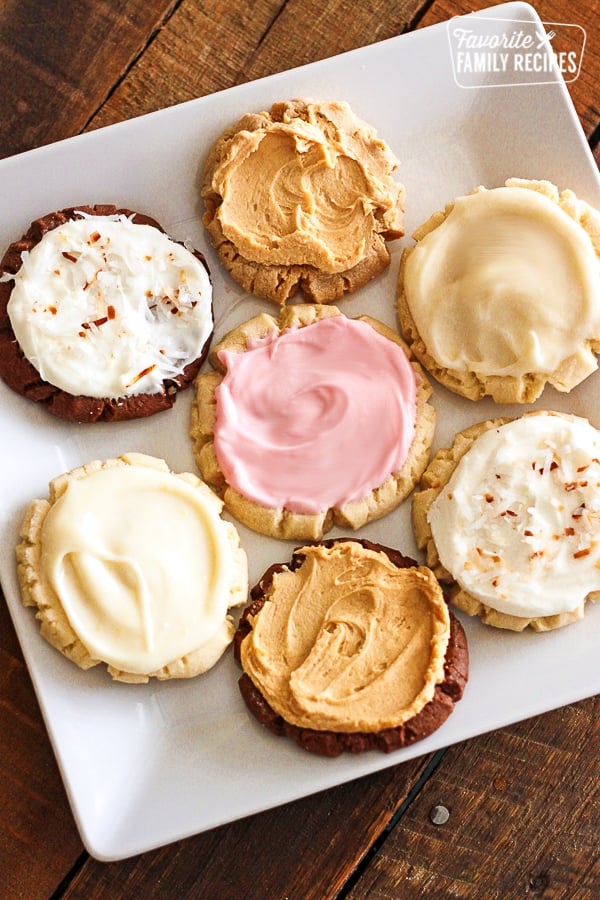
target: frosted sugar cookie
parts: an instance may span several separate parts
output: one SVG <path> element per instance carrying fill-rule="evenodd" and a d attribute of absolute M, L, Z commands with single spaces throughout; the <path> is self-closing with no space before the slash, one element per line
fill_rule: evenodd
<path fill-rule="evenodd" d="M 256 531 L 276 537 L 303 540 L 319 538 L 335 524 L 356 528 L 391 511 L 409 494 L 427 464 L 436 415 L 428 401 L 432 391 L 418 363 L 412 362 L 403 342 L 392 330 L 368 316 L 350 320 L 335 307 L 300 304 L 284 308 L 278 320 L 263 313 L 230 332 L 210 353 L 216 371 L 198 376 L 190 426 L 195 456 L 203 477 L 223 498 L 228 511 L 243 523 Z"/>
<path fill-rule="evenodd" d="M 413 521 L 418 546 L 427 550 L 427 561 L 442 583 L 450 584 L 449 599 L 457 607 L 493 626 L 519 631 L 529 626 L 538 631 L 561 627 L 582 618 L 586 601 L 600 600 L 600 433 L 584 418 L 551 412 L 538 412 L 514 419 L 482 422 L 458 434 L 452 447 L 435 454 L 413 499 Z"/>
<path fill-rule="evenodd" d="M 23 523 L 17 552 L 19 581 L 24 605 L 36 607 L 43 637 L 84 670 L 103 662 L 114 680 L 145 683 L 151 677 L 162 679 L 193 677 L 213 667 L 232 640 L 235 628 L 227 610 L 247 600 L 247 562 L 234 527 L 221 518 L 222 503 L 214 493 L 192 473 L 173 474 L 162 460 L 133 452 L 114 459 L 91 462 L 51 481 L 48 500 L 33 500 Z"/>
<path fill-rule="evenodd" d="M 81 423 L 144 417 L 173 406 L 177 392 L 191 383 L 207 354 L 213 330 L 212 287 L 202 255 L 169 238 L 154 219 L 109 205 L 63 209 L 33 222 L 25 236 L 11 245 L 0 264 L 0 376 L 17 392 L 44 405 L 54 415 Z"/>
<path fill-rule="evenodd" d="M 468 650 L 463 628 L 448 610 L 439 584 L 431 571 L 391 549 L 366 541 L 342 539 L 296 549 L 290 563 L 271 567 L 251 593 L 252 602 L 244 612 L 234 641 L 235 653 L 245 671 L 239 683 L 244 702 L 259 721 L 275 734 L 293 738 L 306 750 L 328 756 L 374 749 L 388 752 L 422 739 L 441 726 L 461 698 L 468 675 Z"/>
<path fill-rule="evenodd" d="M 596 355 L 600 350 L 600 214 L 568 190 L 560 192 L 548 182 L 512 178 L 503 187 L 487 190 L 482 187 L 448 205 L 444 211 L 435 214 L 413 234 L 417 244 L 402 255 L 398 285 L 398 313 L 402 333 L 416 356 L 436 379 L 453 391 L 474 401 L 488 394 L 497 402 L 533 402 L 548 384 L 566 393 L 597 369 Z"/>
<path fill-rule="evenodd" d="M 388 266 L 390 258 L 387 242 L 403 235 L 404 188 L 391 177 L 399 164 L 392 152 L 371 126 L 359 119 L 345 102 L 315 102 L 299 99 L 275 103 L 268 112 L 248 114 L 221 136 L 212 149 L 206 162 L 201 192 L 205 205 L 204 224 L 224 266 L 246 291 L 282 305 L 300 290 L 306 300 L 322 303 L 334 302 L 365 284 Z"/>

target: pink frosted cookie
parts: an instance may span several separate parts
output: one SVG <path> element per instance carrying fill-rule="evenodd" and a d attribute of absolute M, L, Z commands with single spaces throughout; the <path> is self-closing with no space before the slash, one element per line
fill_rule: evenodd
<path fill-rule="evenodd" d="M 218 491 L 232 515 L 252 529 L 278 538 L 318 539 L 335 524 L 356 528 L 391 511 L 411 492 L 428 461 L 436 414 L 428 402 L 432 388 L 396 333 L 369 316 L 351 320 L 334 308 L 302 304 L 283 310 L 278 320 L 263 313 L 228 333 L 210 356 L 216 371 L 198 376 L 190 426 L 196 459 L 204 478 Z"/>

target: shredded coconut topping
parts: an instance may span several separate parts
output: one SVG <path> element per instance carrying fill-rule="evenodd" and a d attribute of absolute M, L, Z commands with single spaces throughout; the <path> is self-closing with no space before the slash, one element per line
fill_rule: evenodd
<path fill-rule="evenodd" d="M 447 486 L 432 505 L 428 517 L 441 562 L 463 588 L 485 604 L 501 612 L 519 616 L 546 616 L 574 610 L 590 592 L 600 589 L 600 433 L 584 419 L 554 415 L 530 415 L 483 433 L 461 460 Z"/>
<path fill-rule="evenodd" d="M 199 357 L 212 332 L 212 290 L 207 269 L 194 254 L 151 225 L 136 224 L 124 215 L 94 216 L 78 212 L 79 217 L 48 232 L 31 251 L 24 251 L 8 306 L 12 327 L 21 348 L 44 380 L 72 394 L 111 398 L 162 391 L 164 380 L 179 376 L 187 365 Z"/>

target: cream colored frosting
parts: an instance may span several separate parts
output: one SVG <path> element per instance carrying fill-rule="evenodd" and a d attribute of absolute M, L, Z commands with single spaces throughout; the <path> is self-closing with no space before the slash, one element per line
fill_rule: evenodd
<path fill-rule="evenodd" d="M 418 567 L 398 569 L 383 552 L 370 551 L 353 542 L 340 542 L 329 548 L 320 545 L 301 548 L 305 559 L 300 568 L 276 573 L 265 604 L 252 621 L 253 629 L 240 646 L 243 667 L 273 709 L 291 723 L 301 727 L 342 732 L 373 732 L 399 725 L 416 715 L 432 698 L 436 685 L 444 680 L 444 660 L 449 637 L 449 615 L 439 584 L 429 569 Z"/>
<path fill-rule="evenodd" d="M 482 189 L 457 199 L 445 220 L 419 241 L 406 260 L 404 292 L 412 317 L 430 355 L 443 367 L 485 375 L 523 376 L 528 373 L 556 374 L 552 381 L 558 389 L 568 390 L 596 368 L 596 360 L 589 348 L 589 341 L 600 337 L 600 267 L 590 235 L 559 204 L 537 190 L 517 185 L 488 190 Z"/>
<path fill-rule="evenodd" d="M 430 507 L 428 518 L 441 563 L 464 590 L 484 604 L 503 613 L 523 617 L 549 616 L 574 610 L 592 592 L 600 590 L 600 433 L 583 418 L 550 415 L 529 415 L 482 433 L 463 457 L 449 481 Z"/>
<path fill-rule="evenodd" d="M 339 315 L 325 318 L 305 327 L 267 335 L 265 339 L 253 340 L 245 352 L 221 351 L 218 356 L 228 371 L 216 391 L 215 454 L 228 483 L 244 496 L 263 506 L 311 514 L 361 499 L 404 465 L 414 435 L 416 408 L 416 376 L 403 349 L 364 322 Z"/>
<path fill-rule="evenodd" d="M 46 578 L 57 595 L 71 625 L 92 658 L 101 660 L 124 672 L 147 675 L 201 647 L 207 668 L 214 664 L 232 638 L 232 626 L 227 616 L 228 607 L 246 599 L 235 594 L 240 585 L 233 578 L 235 567 L 227 523 L 220 519 L 221 502 L 199 479 L 146 465 L 120 465 L 97 469 L 81 478 L 69 478 L 66 489 L 49 508 L 41 533 L 41 559 Z"/>
<path fill-rule="evenodd" d="M 84 215 L 47 232 L 39 243 L 22 255 L 22 264 L 16 275 L 8 306 L 12 328 L 23 352 L 45 381 L 74 395 L 113 398 L 162 391 L 164 379 L 176 377 L 199 355 L 212 333 L 212 288 L 207 270 L 193 253 L 151 225 L 135 224 L 124 216 L 96 216 Z"/>
<path fill-rule="evenodd" d="M 217 213 L 224 237 L 233 243 L 242 257 L 255 263 L 270 265 L 311 265 L 326 273 L 337 273 L 355 266 L 367 255 L 374 232 L 387 233 L 391 238 L 402 234 L 403 188 L 390 177 L 398 163 L 392 152 L 368 125 L 357 118 L 345 102 L 302 104 L 302 118 L 293 105 L 283 121 L 273 121 L 266 115 L 260 117 L 260 126 L 240 130 L 231 140 L 213 175 L 211 189 L 222 198 Z"/>

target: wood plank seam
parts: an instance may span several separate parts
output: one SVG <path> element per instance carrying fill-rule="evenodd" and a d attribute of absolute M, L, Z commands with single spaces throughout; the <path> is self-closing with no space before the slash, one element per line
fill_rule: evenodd
<path fill-rule="evenodd" d="M 344 900 L 351 892 L 382 848 L 385 842 L 393 830 L 398 824 L 403 816 L 419 795 L 429 780 L 437 771 L 447 752 L 448 748 L 442 748 L 434 753 L 398 808 L 392 815 L 386 825 L 367 850 L 352 873 L 336 896 L 336 900 Z"/>
<path fill-rule="evenodd" d="M 117 78 L 99 103 L 89 114 L 80 130 L 80 133 L 85 132 L 94 118 L 118 88 L 139 60 L 148 50 L 176 12 L 178 8 L 186 0 L 175 0 L 165 11 L 161 19 L 154 28 L 148 35 L 145 41 L 131 59 L 128 64 Z"/>
<path fill-rule="evenodd" d="M 49 900 L 61 900 L 73 881 L 84 866 L 90 859 L 88 852 L 84 850 L 77 858 L 71 867 L 66 873 L 49 898 Z"/>
<path fill-rule="evenodd" d="M 412 19 L 410 19 L 406 26 L 402 31 L 403 34 L 408 33 L 418 28 L 422 20 L 427 14 L 432 6 L 435 4 L 436 0 L 428 0 L 428 2 L 423 3 L 423 5 L 419 7 Z"/>
<path fill-rule="evenodd" d="M 278 10 L 268 24 L 263 33 L 258 40 L 254 49 L 250 54 L 243 67 L 238 73 L 234 83 L 237 85 L 247 82 L 246 72 L 249 67 L 251 67 L 255 59 L 260 52 L 262 46 L 284 12 L 288 4 L 288 0 L 283 0 Z"/>
<path fill-rule="evenodd" d="M 269 23 L 263 34 L 261 36 L 258 41 L 254 52 L 251 58 L 252 59 L 268 36 L 285 10 L 285 9 L 288 4 L 288 0 L 283 0 L 278 10 Z"/>

